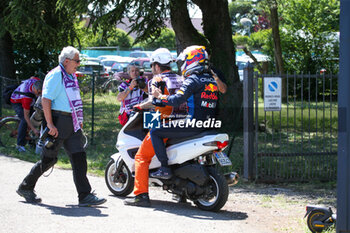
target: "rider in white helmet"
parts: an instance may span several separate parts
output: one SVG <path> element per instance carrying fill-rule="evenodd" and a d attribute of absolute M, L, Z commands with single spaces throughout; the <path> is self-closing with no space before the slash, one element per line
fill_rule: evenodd
<path fill-rule="evenodd" d="M 181 118 L 187 115 L 187 108 L 186 104 L 179 106 L 181 107 L 163 106 L 156 106 L 152 105 L 152 98 L 153 90 L 158 88 L 161 90 L 161 94 L 170 95 L 176 93 L 182 85 L 183 77 L 176 74 L 171 71 L 170 63 L 174 61 L 169 50 L 165 48 L 159 48 L 152 53 L 151 60 L 152 73 L 154 74 L 153 79 L 149 83 L 150 100 L 146 103 L 136 105 L 134 108 L 141 109 L 147 109 L 151 107 L 153 108 L 161 114 L 161 119 L 177 118 Z M 138 151 L 135 156 L 135 172 L 134 191 L 135 197 L 130 200 L 125 200 L 124 205 L 142 206 L 150 206 L 150 201 L 148 193 L 149 164 L 155 154 L 151 139 L 150 138 L 150 133 L 148 133 L 142 143 Z M 162 162 L 161 160 L 162 166 L 167 166 L 167 160 Z M 171 173 L 167 173 L 169 179 L 170 177 Z"/>

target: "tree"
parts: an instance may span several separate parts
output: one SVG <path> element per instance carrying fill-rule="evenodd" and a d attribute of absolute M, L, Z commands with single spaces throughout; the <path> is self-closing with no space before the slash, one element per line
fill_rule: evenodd
<path fill-rule="evenodd" d="M 15 72 L 13 52 L 13 41 L 11 36 L 6 27 L 4 20 L 7 15 L 7 14 L 4 9 L 8 8 L 8 2 L 6 1 L 1 1 L 0 6 L 0 76 L 11 78 L 15 78 Z"/>
<path fill-rule="evenodd" d="M 102 27 L 98 27 L 97 29 L 93 31 L 92 28 L 86 25 L 86 20 L 83 20 L 76 23 L 75 28 L 77 34 L 77 38 L 79 38 L 80 43 L 80 47 L 84 48 L 88 47 L 109 46 L 118 46 L 122 49 L 126 49 L 131 48 L 133 42 L 133 38 L 127 34 L 124 30 L 117 28 L 112 28 L 110 31 L 104 32 Z"/>
<path fill-rule="evenodd" d="M 279 30 L 279 21 L 277 4 L 276 0 L 268 0 L 269 7 L 270 9 L 270 19 L 272 31 L 273 40 L 274 44 L 274 55 L 276 66 L 276 73 L 284 74 L 284 68 L 282 54 L 281 42 Z M 283 87 L 284 90 L 283 95 L 285 98 L 286 92 L 286 86 L 284 82 Z"/>
<path fill-rule="evenodd" d="M 0 8 L 1 14 L 1 31 L 0 35 L 5 35 L 9 39 L 6 39 L 8 47 L 6 52 L 1 46 L 0 48 L 1 54 L 5 51 L 8 62 L 15 65 L 15 70 L 17 70 L 21 79 L 27 78 L 34 74 L 39 70 L 45 72 L 52 68 L 53 64 L 57 64 L 57 55 L 62 47 L 68 44 L 73 44 L 76 39 L 76 36 L 73 23 L 76 19 L 75 15 L 72 15 L 64 9 L 56 10 L 56 1 L 32 0 L 23 1 L 19 0 L 8 1 L 6 6 Z M 3 67 L 3 63 L 0 63 L 0 70 L 7 69 L 7 67 Z M 15 76 L 14 69 L 10 78 Z M 12 39 L 13 43 L 9 43 Z M 7 31 L 7 34 L 2 32 Z"/>
<path fill-rule="evenodd" d="M 314 73 L 325 67 L 329 71 L 337 72 L 337 61 L 339 49 L 339 41 L 337 33 L 339 29 L 340 0 L 302 0 L 280 0 L 279 7 L 282 19 L 281 26 L 283 28 L 282 43 L 284 50 L 284 55 L 287 69 L 292 72 L 297 71 L 311 72 Z"/>
<path fill-rule="evenodd" d="M 223 71 L 227 78 L 227 83 L 229 87 L 228 94 L 224 95 L 222 99 L 225 107 L 221 109 L 225 116 L 234 116 L 237 106 L 241 106 L 241 96 L 242 92 L 237 69 L 235 62 L 235 47 L 232 38 L 232 32 L 228 9 L 228 4 L 227 0 L 220 1 L 212 0 L 193 0 L 192 2 L 200 8 L 203 14 L 203 24 L 204 36 L 194 29 L 189 16 L 187 5 L 191 4 L 186 0 L 121 0 L 112 2 L 92 0 L 88 10 L 85 0 L 59 0 L 59 6 L 67 8 L 78 13 L 86 13 L 90 15 L 92 24 L 95 29 L 100 25 L 103 25 L 104 29 L 108 30 L 119 22 L 125 17 L 128 17 L 131 24 L 131 31 L 136 32 L 138 36 L 134 43 L 160 37 L 161 30 L 165 27 L 165 20 L 170 16 L 171 23 L 176 35 L 176 40 L 177 52 L 190 45 L 197 44 L 205 45 L 212 51 L 211 60 L 215 66 Z M 226 118 L 228 123 L 233 124 L 232 119 Z"/>
<path fill-rule="evenodd" d="M 248 18 L 253 22 L 257 22 L 256 21 L 256 15 L 253 2 L 248 0 L 235 0 L 237 1 L 232 1 L 229 5 L 229 14 L 231 19 L 232 29 L 233 31 L 242 35 L 244 34 L 243 28 L 241 24 L 240 25 L 240 20 L 243 18 Z M 252 23 L 250 30 L 254 28 L 255 24 L 256 23 Z"/>
<path fill-rule="evenodd" d="M 161 32 L 159 37 L 153 40 L 149 40 L 141 42 L 139 45 L 147 50 L 153 50 L 162 47 L 172 50 L 176 49 L 175 34 L 176 33 L 172 30 L 168 28 L 164 28 Z"/>

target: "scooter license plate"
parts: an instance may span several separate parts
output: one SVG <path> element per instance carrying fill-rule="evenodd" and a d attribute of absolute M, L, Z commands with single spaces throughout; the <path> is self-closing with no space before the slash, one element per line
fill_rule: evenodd
<path fill-rule="evenodd" d="M 231 166 L 232 164 L 230 160 L 224 152 L 214 152 L 214 154 L 217 159 L 217 160 L 221 166 Z"/>

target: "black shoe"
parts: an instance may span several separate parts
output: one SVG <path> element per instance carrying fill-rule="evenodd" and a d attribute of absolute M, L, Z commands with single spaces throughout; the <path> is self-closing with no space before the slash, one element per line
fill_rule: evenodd
<path fill-rule="evenodd" d="M 79 201 L 79 206 L 82 207 L 88 207 L 93 206 L 100 205 L 106 202 L 107 200 L 104 198 L 99 198 L 93 193 L 91 193 L 87 195 L 83 200 Z"/>
<path fill-rule="evenodd" d="M 151 204 L 148 193 L 142 193 L 144 194 L 140 194 L 129 200 L 125 200 L 124 203 L 126 205 L 134 206 L 145 207 L 150 207 L 151 205 Z"/>
<path fill-rule="evenodd" d="M 166 167 L 160 167 L 157 171 L 150 174 L 151 177 L 161 179 L 170 179 L 172 176 L 172 172 L 170 168 Z"/>
<path fill-rule="evenodd" d="M 35 194 L 34 190 L 27 190 L 20 187 L 16 190 L 16 191 L 18 195 L 19 195 L 25 198 L 26 202 L 31 203 L 40 203 L 42 201 L 40 197 L 39 197 Z"/>

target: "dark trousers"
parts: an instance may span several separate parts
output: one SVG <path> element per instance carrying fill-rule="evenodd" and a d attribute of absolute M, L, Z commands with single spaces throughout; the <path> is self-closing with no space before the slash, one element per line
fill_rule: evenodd
<path fill-rule="evenodd" d="M 166 167 L 168 166 L 168 158 L 166 152 L 166 148 L 163 139 L 166 138 L 170 139 L 171 138 L 181 138 L 190 137 L 200 133 L 200 132 L 204 131 L 204 129 L 194 128 L 177 128 L 179 127 L 171 128 L 164 128 L 163 127 L 159 128 L 151 129 L 150 133 L 151 137 L 152 144 L 156 155 L 161 164 L 161 166 Z"/>
<path fill-rule="evenodd" d="M 83 147 L 82 137 L 83 137 L 81 130 L 74 132 L 72 120 L 72 117 L 70 116 L 59 114 L 53 112 L 53 121 L 57 129 L 58 129 L 59 135 L 57 139 L 55 139 L 54 146 L 48 149 L 49 148 L 44 147 L 41 155 L 41 159 L 34 165 L 28 175 L 26 176 L 21 184 L 21 188 L 33 190 L 40 176 L 57 162 L 57 156 L 60 149 L 63 146 L 70 159 L 72 167 L 73 173 L 73 178 L 78 194 L 79 200 L 84 199 L 91 191 L 91 187 L 87 177 L 87 167 L 86 154 Z"/>
<path fill-rule="evenodd" d="M 24 111 L 21 103 L 12 103 L 12 107 L 15 111 L 18 117 L 20 118 L 20 122 L 18 127 L 17 144 L 17 145 L 24 146 L 25 146 L 27 142 L 26 139 L 27 127 L 27 123 L 24 117 Z"/>

